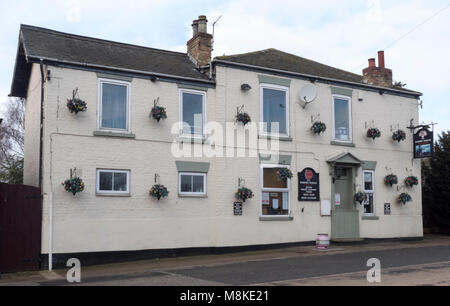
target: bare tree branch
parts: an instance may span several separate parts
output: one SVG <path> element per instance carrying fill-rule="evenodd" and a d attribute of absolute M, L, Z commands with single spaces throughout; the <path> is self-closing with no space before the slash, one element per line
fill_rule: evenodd
<path fill-rule="evenodd" d="M 25 99 L 9 99 L 6 112 L 0 126 L 0 181 L 10 181 L 16 183 L 21 181 L 21 177 L 17 177 L 18 173 L 22 173 L 24 150 L 24 131 Z"/>

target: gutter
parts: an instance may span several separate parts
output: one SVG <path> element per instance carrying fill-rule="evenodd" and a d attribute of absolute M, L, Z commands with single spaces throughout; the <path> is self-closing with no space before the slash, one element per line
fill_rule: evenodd
<path fill-rule="evenodd" d="M 148 76 L 153 76 L 172 79 L 186 80 L 187 81 L 203 83 L 215 85 L 215 81 L 205 80 L 189 77 L 184 77 L 173 75 L 168 74 L 151 72 L 139 70 L 130 69 L 114 67 L 101 65 L 84 63 L 64 60 L 60 60 L 53 58 L 30 56 L 29 54 L 28 59 L 30 62 L 45 61 L 49 63 L 57 63 L 78 66 L 99 69 L 120 71 L 123 72 L 143 75 Z"/>
<path fill-rule="evenodd" d="M 413 96 L 417 99 L 424 94 L 419 92 L 411 91 L 408 92 L 385 87 L 376 86 L 367 84 L 341 80 L 331 78 L 321 77 L 313 75 L 305 74 L 283 70 L 276 69 L 246 64 L 233 62 L 224 60 L 215 59 L 212 63 L 215 64 L 222 64 L 230 66 L 234 66 L 247 68 L 255 70 L 259 70 L 268 72 L 272 72 L 280 74 L 294 76 L 307 79 L 313 79 L 327 82 L 331 82 L 341 84 L 345 84 L 362 88 L 369 89 L 377 91 L 389 92 L 404 95 Z"/>

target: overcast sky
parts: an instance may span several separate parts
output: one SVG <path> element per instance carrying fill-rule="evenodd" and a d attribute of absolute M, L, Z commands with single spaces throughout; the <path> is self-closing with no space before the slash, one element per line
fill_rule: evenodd
<path fill-rule="evenodd" d="M 338 1 L 326 0 L 304 1 L 261 0 L 253 1 L 238 0 L 234 1 L 176 1 L 172 0 L 156 1 L 130 0 L 126 1 L 86 0 L 33 1 L 27 0 L 2 2 L 0 36 L 0 110 L 3 109 L 9 93 L 16 51 L 20 23 L 34 25 L 71 33 L 164 49 L 186 52 L 186 42 L 191 36 L 191 23 L 198 15 L 205 14 L 211 22 L 223 15 L 216 28 L 215 47 L 214 55 L 233 54 L 269 48 L 275 48 L 346 70 L 361 74 L 362 69 L 366 67 L 368 57 L 376 57 L 377 50 L 386 50 L 386 67 L 393 69 L 394 79 L 406 83 L 408 88 L 423 92 L 424 107 L 420 114 L 421 122 L 438 122 L 437 131 L 450 130 L 449 96 L 450 92 L 450 0 L 352 0 Z"/>

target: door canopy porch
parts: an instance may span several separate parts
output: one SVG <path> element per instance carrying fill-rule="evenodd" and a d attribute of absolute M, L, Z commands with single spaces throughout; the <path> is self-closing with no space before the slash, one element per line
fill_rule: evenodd
<path fill-rule="evenodd" d="M 355 167 L 360 166 L 363 162 L 352 154 L 344 152 L 327 160 L 327 161 L 330 165 L 334 165 L 338 164 L 342 165 L 355 166 Z"/>

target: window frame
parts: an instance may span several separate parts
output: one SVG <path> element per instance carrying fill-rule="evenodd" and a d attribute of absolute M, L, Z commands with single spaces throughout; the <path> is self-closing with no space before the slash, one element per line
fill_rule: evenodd
<path fill-rule="evenodd" d="M 98 78 L 98 107 L 97 122 L 97 126 L 98 130 L 102 131 L 106 131 L 119 133 L 128 132 L 128 134 L 131 130 L 131 102 L 130 104 L 131 98 L 131 82 L 117 80 L 102 78 Z M 104 127 L 102 125 L 102 113 L 103 91 L 103 84 L 108 84 L 121 86 L 125 86 L 127 90 L 127 96 L 126 94 L 127 99 L 126 104 L 127 102 L 126 110 L 127 108 L 126 123 L 126 129 L 119 129 Z"/>
<path fill-rule="evenodd" d="M 278 168 L 285 168 L 289 169 L 292 167 L 289 165 L 283 165 L 265 164 L 261 164 L 260 167 L 260 218 L 285 218 L 291 216 L 291 179 L 287 179 L 287 188 L 264 188 L 264 169 L 271 168 L 269 169 Z M 288 215 L 264 215 L 263 212 L 262 196 L 263 192 L 277 192 L 288 193 Z"/>
<path fill-rule="evenodd" d="M 179 196 L 194 197 L 205 197 L 207 194 L 207 173 L 189 172 L 179 172 L 178 175 L 178 192 Z M 183 175 L 196 176 L 202 176 L 203 178 L 203 192 L 182 192 L 181 189 L 181 176 Z"/>
<path fill-rule="evenodd" d="M 208 94 L 204 91 L 191 89 L 180 88 L 179 91 L 179 136 L 182 137 L 194 138 L 201 139 L 205 139 L 206 137 L 206 106 L 207 98 L 206 94 Z M 183 95 L 184 93 L 200 95 L 202 96 L 202 112 L 203 118 L 202 135 L 196 134 L 185 134 L 183 128 L 183 122 L 184 124 L 183 115 Z"/>
<path fill-rule="evenodd" d="M 119 195 L 117 196 L 124 195 L 129 195 L 130 193 L 130 177 L 131 171 L 129 170 L 106 169 L 96 169 L 96 193 L 99 195 Z M 127 174 L 127 190 L 125 191 L 121 191 L 107 190 L 109 191 L 104 190 L 100 190 L 100 174 L 101 172 L 108 173 L 113 173 L 113 178 L 114 180 L 114 173 L 123 173 Z M 112 188 L 114 185 L 114 181 L 113 179 L 112 182 Z"/>
<path fill-rule="evenodd" d="M 363 170 L 362 181 L 362 189 L 364 194 L 373 196 L 372 197 L 372 213 L 365 213 L 364 210 L 364 202 L 362 207 L 363 211 L 363 216 L 375 216 L 375 171 L 373 170 Z M 366 190 L 365 185 L 365 175 L 366 173 L 370 173 L 372 176 L 372 189 L 370 190 Z"/>
<path fill-rule="evenodd" d="M 332 119 L 333 123 L 332 130 L 332 135 L 333 141 L 344 143 L 351 143 L 353 142 L 353 138 L 352 117 L 352 98 L 348 96 L 339 95 L 333 94 L 332 97 Z M 346 100 L 348 101 L 349 129 L 349 140 L 342 140 L 337 138 L 336 135 L 336 131 L 335 104 L 335 99 Z"/>
<path fill-rule="evenodd" d="M 260 86 L 260 130 L 259 132 L 261 136 L 268 137 L 279 137 L 290 138 L 290 107 L 289 103 L 290 99 L 290 88 L 285 86 L 270 84 L 265 83 L 261 83 Z M 264 89 L 276 90 L 285 92 L 286 100 L 286 133 L 277 133 L 279 134 L 272 133 L 268 133 L 264 131 Z"/>

